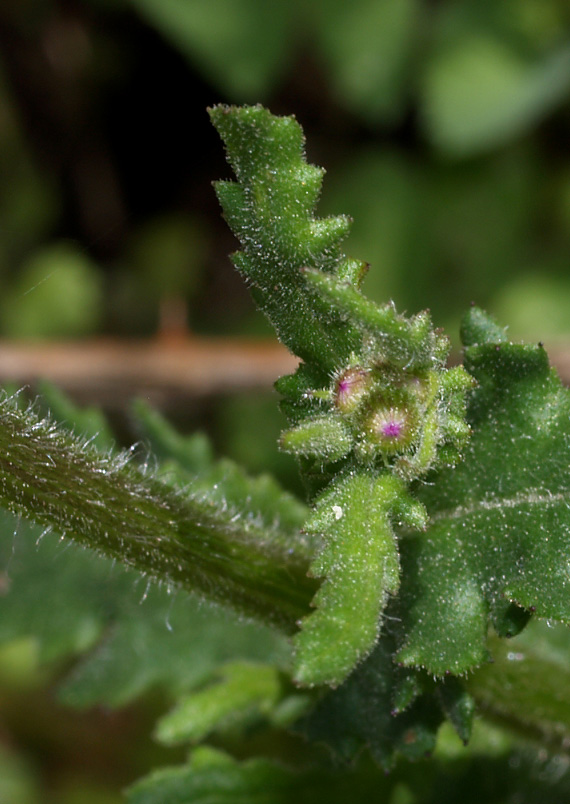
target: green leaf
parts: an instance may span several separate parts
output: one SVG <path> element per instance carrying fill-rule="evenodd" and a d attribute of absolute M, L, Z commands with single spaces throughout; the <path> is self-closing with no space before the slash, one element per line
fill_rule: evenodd
<path fill-rule="evenodd" d="M 449 341 L 434 330 L 428 312 L 409 318 L 397 314 L 393 305 L 378 305 L 366 298 L 359 289 L 363 276 L 362 264 L 341 255 L 339 242 L 348 230 L 348 219 L 340 217 L 317 220 L 312 215 L 324 172 L 304 162 L 302 131 L 294 119 L 275 117 L 259 106 L 244 108 L 219 106 L 210 111 L 212 120 L 222 137 L 239 183 L 219 182 L 216 188 L 228 222 L 244 248 L 233 260 L 252 286 L 253 297 L 269 317 L 284 343 L 305 361 L 294 376 L 280 380 L 278 388 L 287 395 L 284 406 L 293 426 L 281 435 L 281 446 L 298 457 L 312 493 L 321 492 L 304 531 L 322 537 L 323 544 L 311 566 L 311 574 L 325 579 L 313 602 L 318 610 L 302 622 L 302 630 L 296 638 L 296 681 L 305 684 L 339 684 L 372 649 L 379 635 L 380 616 L 389 594 L 398 589 L 398 551 L 390 520 L 399 517 L 413 526 L 423 527 L 423 508 L 407 496 L 406 484 L 425 474 L 439 462 L 455 464 L 470 431 L 464 419 L 464 396 L 472 381 L 463 368 L 445 369 Z"/>
<path fill-rule="evenodd" d="M 451 722 L 463 743 L 467 744 L 471 735 L 475 710 L 475 703 L 472 697 L 466 690 L 463 684 L 454 678 L 447 678 L 444 682 L 439 684 L 436 691 L 441 705 L 444 712 Z"/>
<path fill-rule="evenodd" d="M 0 644 L 24 637 L 34 637 L 39 662 L 48 664 L 77 654 L 92 647 L 102 635 L 107 615 L 111 617 L 115 609 L 114 595 L 109 592 L 109 586 L 114 585 L 116 592 L 125 583 L 123 571 L 118 570 L 112 583 L 109 578 L 110 563 L 72 546 L 66 551 L 58 541 L 46 534 L 42 539 L 42 530 L 3 511 L 0 514 L 0 566 L 4 568 L 0 576 L 5 593 L 0 598 Z"/>
<path fill-rule="evenodd" d="M 340 310 L 351 323 L 377 341 L 378 357 L 397 365 L 420 369 L 427 368 L 433 362 L 434 340 L 430 318 L 425 314 L 420 314 L 411 319 L 398 315 L 392 304 L 379 305 L 366 298 L 353 284 L 318 271 L 305 269 L 304 273 L 310 286 L 315 288 L 330 304 Z"/>
<path fill-rule="evenodd" d="M 489 32 L 466 32 L 441 47 L 428 65 L 425 80 L 423 112 L 429 135 L 435 144 L 444 150 L 457 155 L 469 155 L 500 145 L 525 132 L 554 108 L 570 92 L 570 48 L 564 46 L 532 61 L 517 52 L 506 39 L 502 40 Z"/>
<path fill-rule="evenodd" d="M 452 471 L 443 469 L 419 492 L 432 520 L 427 533 L 401 539 L 402 583 L 401 591 L 402 645 L 397 657 L 407 665 L 420 665 L 437 675 L 463 672 L 487 660 L 486 635 L 490 618 L 501 633 L 516 633 L 525 622 L 506 603 L 513 603 L 542 617 L 570 623 L 569 585 L 570 545 L 567 535 L 570 524 L 568 468 L 570 435 L 570 396 L 549 364 L 544 348 L 505 343 L 503 333 L 477 310 L 472 310 L 462 329 L 467 342 L 465 365 L 479 383 L 470 400 L 469 417 L 474 432 L 463 462 Z"/>
<path fill-rule="evenodd" d="M 245 623 L 218 608 L 201 606 L 184 594 L 153 587 L 147 591 L 136 584 L 136 578 L 129 578 L 130 583 L 117 613 L 108 623 L 104 638 L 65 678 L 60 687 L 60 698 L 66 704 L 81 708 L 102 704 L 114 707 L 121 707 L 152 689 L 159 688 L 178 695 L 208 681 L 219 665 L 229 661 L 273 662 L 279 668 L 287 667 L 290 660 L 290 649 L 285 639 L 276 632 L 254 623 Z"/>
<path fill-rule="evenodd" d="M 309 569 L 313 576 L 327 578 L 312 602 L 318 609 L 301 623 L 301 631 L 295 638 L 295 678 L 300 683 L 338 685 L 372 649 L 380 633 L 381 615 L 389 594 L 395 594 L 399 584 L 399 566 L 397 546 L 390 519 L 400 517 L 421 527 L 423 523 L 423 508 L 408 498 L 404 483 L 393 475 L 351 474 L 334 481 L 316 501 L 314 512 L 305 525 L 305 530 L 323 535 L 323 546 Z"/>
<path fill-rule="evenodd" d="M 185 767 L 160 769 L 131 787 L 126 795 L 129 804 L 211 804 L 229 804 L 233 802 L 247 802 L 253 804 L 285 804 L 294 784 L 294 774 L 267 760 L 258 759 L 239 764 L 221 752 L 210 749 L 196 750 L 189 765 Z"/>
<path fill-rule="evenodd" d="M 280 77 L 287 63 L 291 46 L 288 34 L 292 20 L 291 8 L 278 0 L 212 0 L 206 5 L 198 0 L 129 0 L 191 63 L 198 65 L 209 80 L 226 94 L 241 101 L 255 101 L 266 96 Z"/>
<path fill-rule="evenodd" d="M 62 241 L 45 246 L 33 254 L 19 270 L 17 282 L 3 295 L 1 305 L 3 334 L 9 337 L 28 339 L 80 337 L 92 333 L 97 327 L 100 321 L 103 298 L 101 277 L 98 269 L 83 250 L 69 242 Z"/>
<path fill-rule="evenodd" d="M 215 730 L 236 726 L 242 727 L 270 713 L 276 706 L 284 692 L 278 669 L 272 666 L 233 662 L 220 668 L 215 675 L 214 683 L 179 700 L 175 709 L 161 719 L 158 724 L 156 734 L 158 740 L 170 746 L 190 741 L 198 742 Z"/>
<path fill-rule="evenodd" d="M 299 457 L 304 456 L 309 457 L 317 453 L 324 462 L 340 460 L 348 454 L 353 446 L 353 441 L 350 433 L 346 428 L 341 420 L 328 415 L 305 420 L 296 427 L 290 429 L 283 434 L 280 445 L 283 450 Z"/>
<path fill-rule="evenodd" d="M 492 665 L 485 665 L 474 672 L 467 680 L 467 688 L 474 697 L 479 708 L 489 716 L 541 743 L 547 743 L 555 751 L 565 746 L 570 738 L 570 706 L 565 691 L 570 683 L 570 630 L 564 625 L 556 625 L 551 622 L 533 620 L 521 634 L 509 641 L 492 636 L 490 643 L 494 661 Z"/>
<path fill-rule="evenodd" d="M 60 697 L 67 704 L 80 707 L 101 703 L 112 706 L 124 705 L 151 688 L 158 687 L 175 694 L 206 681 L 220 663 L 238 659 L 273 662 L 279 667 L 287 667 L 290 650 L 285 640 L 276 632 L 252 623 L 247 623 L 219 608 L 198 603 L 183 592 L 148 584 L 140 575 L 73 545 L 64 546 L 34 527 L 3 513 L 0 526 L 0 566 L 6 568 L 1 576 L 4 592 L 0 598 L 0 644 L 6 644 L 17 639 L 33 637 L 40 665 L 51 667 L 82 655 L 81 660 L 66 674 L 60 687 Z"/>
<path fill-rule="evenodd" d="M 325 743 L 340 760 L 351 761 L 366 746 L 375 760 L 387 769 L 393 766 L 397 754 L 402 754 L 411 759 L 417 759 L 435 747 L 437 729 L 443 718 L 440 704 L 433 695 L 422 695 L 425 678 L 420 679 L 405 711 L 399 713 L 395 705 L 395 694 L 409 679 L 408 671 L 395 665 L 393 661 L 394 642 L 389 636 L 383 636 L 373 652 L 337 690 L 329 691 L 297 728 L 310 740 Z"/>
<path fill-rule="evenodd" d="M 292 545 L 308 541 L 298 534 L 308 512 L 307 507 L 293 495 L 284 491 L 270 475 L 250 476 L 234 462 L 226 458 L 215 460 L 211 446 L 206 436 L 200 433 L 184 436 L 179 434 L 161 415 L 142 400 L 138 400 L 133 406 L 135 417 L 145 443 L 160 461 L 159 475 L 182 490 L 191 486 L 193 493 L 204 497 L 217 506 L 222 506 L 246 519 L 259 523 L 291 549 Z"/>
<path fill-rule="evenodd" d="M 345 804 L 349 800 L 366 801 L 371 795 L 380 796 L 379 800 L 408 801 L 409 799 L 388 799 L 394 782 L 376 769 L 355 771 L 334 769 L 329 767 L 292 770 L 277 762 L 266 759 L 251 759 L 240 763 L 218 750 L 200 747 L 194 751 L 187 766 L 161 769 L 137 783 L 127 791 L 128 804 L 290 804 L 295 801 L 301 804 Z"/>
<path fill-rule="evenodd" d="M 46 381 L 39 381 L 38 388 L 40 395 L 36 401 L 36 405 L 59 423 L 78 436 L 89 440 L 98 450 L 107 451 L 116 449 L 116 442 L 106 417 L 99 408 L 93 407 L 80 408 L 71 402 L 69 398 L 55 386 Z"/>
<path fill-rule="evenodd" d="M 416 0 L 363 0 L 347 3 L 343 0 L 309 3 L 309 12 L 316 16 L 318 46 L 326 61 L 327 71 L 332 91 L 344 106 L 373 121 L 393 122 L 398 120 L 402 114 L 407 97 L 407 83 L 414 58 L 420 27 L 421 6 Z"/>
<path fill-rule="evenodd" d="M 300 268 L 311 267 L 330 272 L 346 269 L 347 260 L 340 251 L 340 242 L 349 231 L 350 221 L 344 216 L 316 219 L 313 212 L 320 190 L 324 171 L 307 163 L 304 158 L 304 138 L 300 127 L 293 117 L 275 117 L 260 106 L 242 108 L 218 106 L 209 111 L 212 121 L 226 144 L 228 158 L 239 182 L 216 182 L 216 191 L 228 223 L 242 244 L 243 251 L 234 256 L 234 263 L 249 283 L 256 303 L 265 313 L 288 348 L 307 362 L 320 366 L 326 372 L 345 362 L 360 340 L 335 310 L 309 290 Z"/>

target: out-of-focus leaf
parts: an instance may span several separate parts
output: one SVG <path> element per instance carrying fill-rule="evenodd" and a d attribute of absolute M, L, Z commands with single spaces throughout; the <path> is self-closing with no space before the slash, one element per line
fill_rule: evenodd
<path fill-rule="evenodd" d="M 162 463 L 159 473 L 166 479 L 170 480 L 183 489 L 190 484 L 194 492 L 202 494 L 212 500 L 241 512 L 243 516 L 263 523 L 269 532 L 278 528 L 298 539 L 298 533 L 307 515 L 307 507 L 291 494 L 284 491 L 270 475 L 250 476 L 234 462 L 228 459 L 214 460 L 212 450 L 205 436 L 199 433 L 183 437 L 157 412 L 140 399 L 133 407 L 140 428 L 153 453 Z"/>
<path fill-rule="evenodd" d="M 209 0 L 208 4 L 200 0 L 130 0 L 133 6 L 193 63 L 197 64 L 208 78 L 221 90 L 239 102 L 261 101 L 281 76 L 288 59 L 290 43 L 291 6 L 278 0 Z"/>
<path fill-rule="evenodd" d="M 407 308 L 415 299 L 414 290 L 418 282 L 424 285 L 423 275 L 431 273 L 434 260 L 430 232 L 431 210 L 433 206 L 425 169 L 406 160 L 404 154 L 387 148 L 377 149 L 363 149 L 340 165 L 325 184 L 323 196 L 323 210 L 328 212 L 344 208 L 355 219 L 345 246 L 353 256 L 368 260 L 374 268 L 365 278 L 363 287 L 367 295 L 379 303 L 392 298 L 398 307 Z M 417 307 L 426 303 L 425 296 Z"/>
<path fill-rule="evenodd" d="M 540 740 L 549 742 L 554 749 L 564 746 L 570 738 L 570 702 L 568 696 L 570 685 L 570 629 L 565 625 L 533 620 L 522 633 L 510 640 L 492 638 L 491 645 L 494 664 L 481 667 L 468 678 L 467 686 L 482 711 L 506 723 L 524 730 Z"/>
<path fill-rule="evenodd" d="M 42 381 L 38 385 L 39 397 L 36 404 L 50 414 L 50 416 L 80 437 L 86 438 L 100 450 L 110 450 L 115 447 L 116 443 L 107 420 L 102 411 L 96 407 L 90 407 L 80 408 L 72 403 L 69 398 L 50 382 Z"/>
<path fill-rule="evenodd" d="M 509 750 L 509 746 L 483 734 L 476 750 L 471 751 L 458 744 L 454 753 L 438 754 L 428 762 L 406 763 L 387 774 L 363 762 L 353 769 L 334 768 L 312 769 L 294 772 L 267 760 L 256 760 L 239 763 L 218 751 L 202 747 L 194 751 L 190 763 L 185 767 L 165 769 L 154 773 L 128 790 L 128 804 L 243 804 L 345 804 L 349 801 L 373 801 L 399 804 L 478 804 L 482 801 L 491 804 L 520 801 L 526 804 L 566 804 L 570 791 L 570 776 L 567 759 L 563 756 L 543 757 L 530 750 Z"/>
<path fill-rule="evenodd" d="M 91 553 L 72 546 L 64 547 L 47 536 L 37 545 L 39 530 L 4 514 L 0 536 L 0 562 L 3 593 L 0 597 L 0 643 L 32 635 L 37 640 L 39 661 L 51 663 L 95 649 L 94 653 L 87 655 L 64 682 L 61 693 L 65 702 L 78 706 L 87 706 L 100 701 L 118 707 L 152 687 L 159 686 L 177 692 L 204 680 L 220 662 L 242 658 L 257 661 L 273 660 L 283 666 L 287 663 L 289 652 L 284 640 L 268 629 L 241 622 L 227 611 L 198 604 L 182 592 L 170 593 L 166 587 L 148 587 L 136 573 L 126 571 Z"/>
<path fill-rule="evenodd" d="M 159 721 L 156 732 L 157 739 L 166 744 L 171 745 L 192 741 L 200 741 L 214 730 L 230 728 L 237 726 L 242 728 L 249 723 L 269 714 L 276 706 L 283 694 L 283 687 L 277 667 L 250 663 L 240 663 L 232 662 L 220 668 L 215 674 L 214 683 L 189 695 L 183 696 L 177 703 L 176 707 Z"/>
<path fill-rule="evenodd" d="M 528 273 L 515 277 L 501 288 L 494 296 L 490 306 L 498 318 L 509 322 L 509 331 L 513 337 L 524 337 L 528 340 L 546 340 L 570 334 L 570 282 L 568 278 L 560 276 L 554 276 L 549 272 L 537 269 L 536 273 Z"/>
<path fill-rule="evenodd" d="M 507 41 L 483 32 L 465 32 L 439 48 L 433 55 L 426 68 L 423 95 L 423 114 L 429 138 L 441 149 L 454 155 L 469 155 L 499 146 L 525 133 L 565 98 L 570 91 L 570 46 L 564 46 L 537 59 L 529 59 L 519 54 Z"/>
<path fill-rule="evenodd" d="M 27 762 L 23 756 L 18 756 L 10 751 L 3 745 L 0 751 L 0 801 L 4 804 L 34 804 L 39 801 L 40 792 L 37 786 L 34 770 Z"/>
<path fill-rule="evenodd" d="M 2 320 L 4 335 L 15 338 L 54 338 L 75 337 L 91 333 L 99 323 L 102 301 L 101 279 L 97 268 L 80 248 L 70 243 L 60 242 L 44 247 L 33 255 L 20 271 L 17 282 L 4 295 L 2 302 Z"/>
<path fill-rule="evenodd" d="M 129 246 L 129 266 L 137 272 L 137 281 L 146 286 L 147 292 L 155 300 L 160 297 L 187 296 L 194 292 L 201 277 L 205 253 L 205 238 L 204 227 L 187 215 L 173 212 L 147 222 L 134 236 Z"/>
<path fill-rule="evenodd" d="M 488 299 L 505 278 L 518 272 L 535 248 L 535 234 L 532 223 L 541 172 L 534 153 L 523 147 L 460 164 L 420 162 L 407 158 L 404 152 L 384 147 L 380 149 L 363 149 L 345 161 L 325 183 L 322 206 L 326 213 L 345 208 L 354 219 L 345 249 L 355 256 L 368 259 L 372 266 L 363 283 L 365 293 L 378 302 L 391 298 L 399 308 L 411 311 L 427 306 L 437 321 L 451 322 L 447 333 L 457 332 L 460 312 L 474 299 Z"/>
<path fill-rule="evenodd" d="M 333 90 L 345 107 L 372 121 L 395 121 L 401 117 L 407 97 L 407 83 L 416 52 L 421 22 L 421 4 L 416 0 L 357 0 L 348 3 L 343 0 L 322 0 L 308 4 L 315 14 L 316 33 L 320 47 L 327 64 L 327 72 Z"/>
<path fill-rule="evenodd" d="M 4 643 L 23 637 L 32 637 L 37 641 L 39 662 L 52 663 L 90 649 L 101 636 L 106 622 L 116 614 L 116 595 L 134 584 L 135 575 L 128 579 L 120 569 L 113 569 L 112 564 L 75 547 L 65 547 L 54 539 L 41 539 L 41 530 L 23 521 L 19 521 L 3 512 L 0 522 L 0 561 L 3 593 L 0 599 L 0 642 Z M 109 591 L 114 585 L 115 596 Z"/>
<path fill-rule="evenodd" d="M 413 799 L 397 797 L 387 799 L 394 782 L 380 771 L 367 769 L 362 773 L 328 768 L 293 771 L 276 762 L 265 759 L 255 759 L 240 763 L 219 751 L 201 747 L 193 752 L 189 765 L 159 770 L 137 783 L 127 791 L 128 804 L 293 804 L 344 804 L 348 801 L 389 800 L 395 804 L 405 804 Z"/>
<path fill-rule="evenodd" d="M 201 607 L 184 595 L 171 597 L 165 589 L 152 588 L 144 600 L 144 591 L 139 587 L 123 605 L 118 618 L 110 624 L 107 635 L 92 655 L 74 669 L 60 689 L 63 702 L 79 708 L 102 702 L 114 707 L 121 706 L 154 687 L 162 687 L 175 694 L 204 682 L 221 663 L 240 658 L 256 661 L 274 661 L 281 666 L 287 665 L 289 650 L 285 640 L 268 629 L 241 622 L 235 617 L 218 609 Z"/>
<path fill-rule="evenodd" d="M 460 313 L 474 300 L 488 299 L 498 285 L 510 275 L 516 275 L 535 248 L 533 222 L 536 211 L 535 203 L 541 178 L 541 166 L 532 149 L 521 146 L 459 164 L 439 163 L 429 167 L 429 195 L 424 213 L 429 219 L 429 232 L 433 257 L 431 271 L 411 275 L 416 295 L 412 301 L 415 307 L 421 299 L 445 316 L 452 312 L 458 319 L 452 331 L 458 331 Z"/>

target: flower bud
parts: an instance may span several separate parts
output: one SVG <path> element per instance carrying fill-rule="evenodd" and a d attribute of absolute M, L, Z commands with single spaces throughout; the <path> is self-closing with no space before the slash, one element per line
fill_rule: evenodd
<path fill-rule="evenodd" d="M 338 410 L 343 413 L 351 413 L 356 409 L 369 389 L 371 384 L 370 370 L 359 367 L 353 367 L 345 370 L 338 378 L 336 383 L 335 398 L 335 403 Z"/>

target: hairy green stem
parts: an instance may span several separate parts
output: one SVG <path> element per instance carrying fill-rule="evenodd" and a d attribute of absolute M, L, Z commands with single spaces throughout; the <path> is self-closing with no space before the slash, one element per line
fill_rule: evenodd
<path fill-rule="evenodd" d="M 0 402 L 0 503 L 14 513 L 23 515 L 108 557 L 115 558 L 157 579 L 177 584 L 214 601 L 229 605 L 245 614 L 292 632 L 298 619 L 306 614 L 317 583 L 306 575 L 310 558 L 307 545 L 301 536 L 291 537 L 287 547 L 283 534 L 265 531 L 259 525 L 192 493 L 177 493 L 146 474 L 123 455 L 103 455 L 90 445 L 61 430 L 48 420 L 40 420 L 32 410 L 22 411 L 5 399 Z"/>

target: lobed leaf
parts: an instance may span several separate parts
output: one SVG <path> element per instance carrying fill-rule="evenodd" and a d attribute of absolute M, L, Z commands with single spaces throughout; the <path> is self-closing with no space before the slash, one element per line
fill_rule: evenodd
<path fill-rule="evenodd" d="M 570 539 L 570 486 L 567 469 L 570 455 L 570 396 L 549 364 L 543 347 L 507 343 L 492 321 L 486 323 L 479 310 L 473 310 L 463 328 L 466 341 L 465 366 L 479 383 L 470 400 L 469 417 L 474 432 L 462 463 L 452 470 L 443 469 L 418 493 L 430 512 L 431 526 L 421 537 L 409 536 L 401 541 L 404 582 L 401 589 L 402 644 L 397 658 L 407 665 L 422 665 L 436 675 L 465 672 L 487 660 L 486 636 L 490 620 L 497 631 L 511 635 L 524 626 L 530 610 L 542 617 L 570 623 Z"/>
<path fill-rule="evenodd" d="M 131 804 L 228 804 L 288 804 L 295 801 L 301 804 L 343 804 L 354 797 L 358 800 L 365 800 L 371 795 L 388 796 L 393 782 L 375 769 L 358 772 L 337 769 L 310 767 L 293 770 L 275 761 L 261 758 L 238 762 L 219 750 L 201 747 L 193 751 L 188 765 L 159 770 L 132 786 L 127 792 L 127 801 Z"/>
<path fill-rule="evenodd" d="M 393 475 L 353 473 L 334 481 L 316 501 L 315 508 L 305 525 L 306 530 L 323 535 L 323 545 L 310 567 L 312 576 L 326 578 L 312 602 L 318 609 L 301 623 L 301 631 L 295 638 L 295 679 L 301 683 L 338 685 L 371 650 L 377 641 L 381 625 L 381 616 L 389 594 L 395 594 L 399 585 L 399 569 L 398 550 L 390 519 L 400 517 L 421 527 L 423 523 L 423 509 L 408 497 L 404 483 Z"/>
<path fill-rule="evenodd" d="M 243 251 L 234 256 L 234 264 L 247 280 L 257 304 L 269 318 L 281 340 L 296 354 L 306 361 L 330 371 L 346 360 L 359 341 L 358 336 L 334 309 L 309 290 L 300 269 L 306 267 L 318 268 L 329 272 L 340 270 L 347 261 L 340 249 L 340 242 L 348 233 L 350 222 L 345 216 L 315 219 L 313 210 L 319 195 L 324 171 L 308 164 L 304 157 L 304 138 L 299 124 L 291 117 L 276 117 L 260 106 L 240 108 L 217 106 L 210 110 L 211 119 L 226 144 L 228 158 L 240 183 L 217 182 L 215 187 L 227 221 L 241 243 Z"/>
<path fill-rule="evenodd" d="M 337 757 L 346 762 L 351 761 L 364 747 L 368 748 L 376 761 L 386 769 L 393 767 L 397 755 L 401 754 L 411 759 L 417 759 L 435 748 L 437 730 L 443 719 L 443 713 L 440 705 L 433 695 L 423 695 L 426 679 L 416 674 L 417 685 L 402 711 L 398 711 L 396 701 L 399 691 L 410 679 L 409 672 L 393 663 L 394 642 L 385 634 L 372 653 L 337 690 L 329 691 L 306 718 L 299 725 L 299 729 L 308 739 L 326 744 Z"/>
<path fill-rule="evenodd" d="M 422 528 L 421 504 L 414 507 L 405 487 L 439 463 L 455 464 L 471 431 L 464 420 L 464 396 L 472 381 L 464 369 L 445 369 L 449 341 L 434 330 L 428 312 L 409 318 L 397 314 L 393 305 L 377 305 L 361 294 L 362 265 L 341 255 L 340 241 L 348 230 L 348 220 L 340 216 L 317 221 L 313 214 L 324 172 L 304 162 L 302 130 L 293 118 L 277 118 L 260 107 L 239 108 L 219 106 L 210 111 L 213 122 L 222 137 L 239 183 L 220 182 L 215 186 L 227 220 L 244 248 L 234 260 L 252 287 L 253 296 L 288 347 L 305 361 L 294 376 L 281 380 L 277 387 L 286 394 L 284 405 L 292 426 L 281 435 L 281 447 L 299 457 L 316 508 L 303 529 L 323 539 L 310 573 L 325 580 L 313 601 L 317 612 L 302 621 L 302 630 L 296 638 L 296 680 L 307 685 L 340 683 L 372 649 L 379 635 L 381 613 L 389 593 L 395 593 L 399 583 L 398 550 L 390 520 L 395 514 Z"/>

